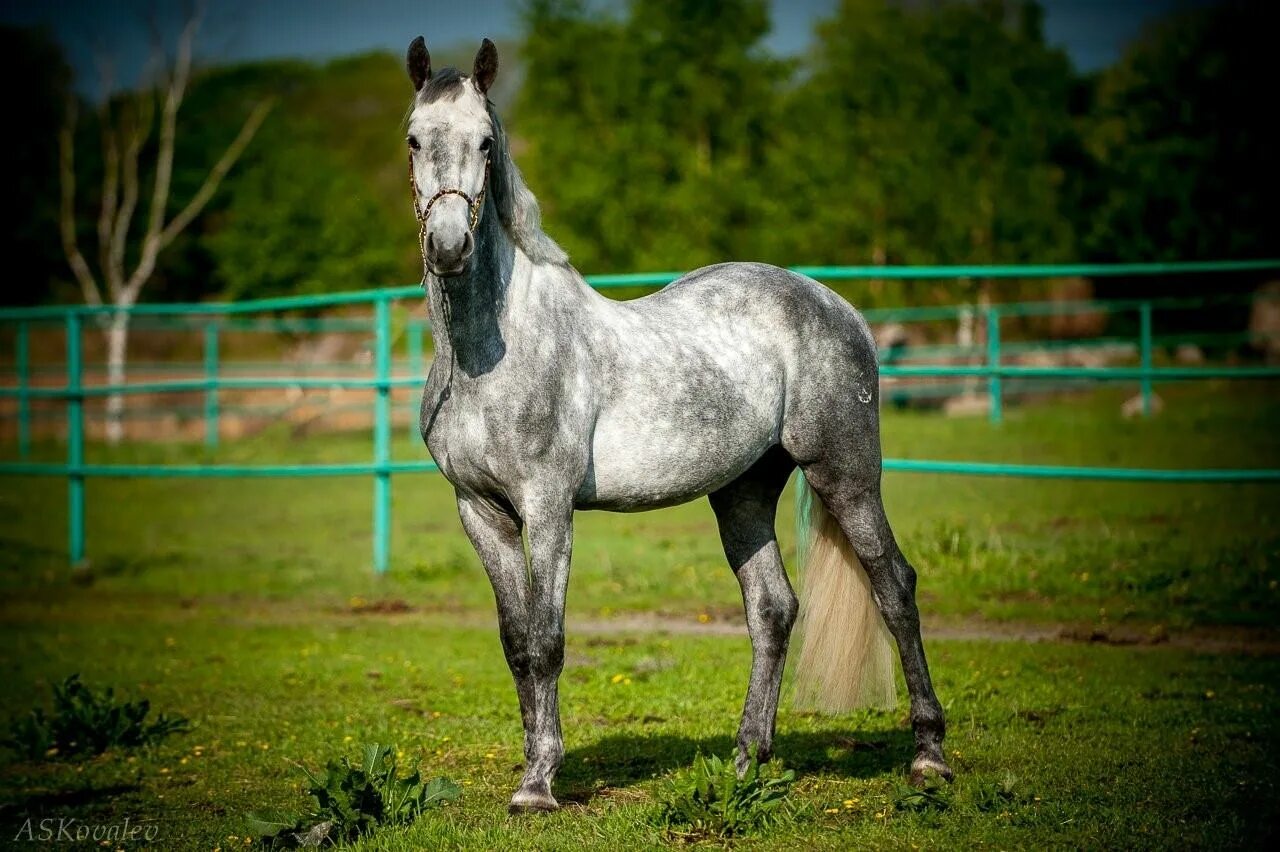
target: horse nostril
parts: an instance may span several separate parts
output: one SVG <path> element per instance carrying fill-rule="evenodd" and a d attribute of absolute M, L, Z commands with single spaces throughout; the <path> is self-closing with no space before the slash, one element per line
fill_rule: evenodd
<path fill-rule="evenodd" d="M 469 257 L 473 249 L 473 239 L 470 233 L 464 234 L 464 239 L 461 256 L 464 258 Z"/>
<path fill-rule="evenodd" d="M 434 255 L 434 238 L 433 234 L 428 233 L 426 246 L 426 250 L 429 257 Z"/>

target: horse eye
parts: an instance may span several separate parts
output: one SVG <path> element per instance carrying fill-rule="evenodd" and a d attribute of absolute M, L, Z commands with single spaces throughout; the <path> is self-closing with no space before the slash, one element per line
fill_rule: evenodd
<path fill-rule="evenodd" d="M 492 137 L 487 137 L 479 144 L 480 151 L 485 152 L 489 152 L 492 142 Z"/>
<path fill-rule="evenodd" d="M 418 140 L 416 136 L 412 135 L 407 137 L 407 141 L 410 149 L 414 151 L 420 150 L 420 145 Z"/>

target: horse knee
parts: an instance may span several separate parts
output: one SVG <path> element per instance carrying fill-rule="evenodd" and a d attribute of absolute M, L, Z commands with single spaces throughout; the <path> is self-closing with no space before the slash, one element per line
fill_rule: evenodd
<path fill-rule="evenodd" d="M 510 670 L 515 679 L 519 681 L 529 676 L 533 671 L 532 659 L 527 650 L 520 649 L 518 650 L 508 650 L 505 656 Z"/>
<path fill-rule="evenodd" d="M 563 669 L 564 657 L 564 644 L 563 633 L 556 636 L 531 636 L 529 643 L 527 654 L 529 670 L 532 675 L 539 678 L 552 677 L 558 676 Z"/>
<path fill-rule="evenodd" d="M 789 587 L 779 590 L 761 590 L 751 596 L 747 603 L 749 627 L 753 628 L 753 637 L 766 639 L 775 646 L 781 646 L 787 641 L 798 614 L 798 601 L 791 589 Z"/>
<path fill-rule="evenodd" d="M 773 595 L 766 606 L 766 615 L 768 622 L 775 628 L 779 639 L 784 640 L 789 636 L 798 614 L 799 607 L 796 595 L 788 588 L 785 593 Z"/>

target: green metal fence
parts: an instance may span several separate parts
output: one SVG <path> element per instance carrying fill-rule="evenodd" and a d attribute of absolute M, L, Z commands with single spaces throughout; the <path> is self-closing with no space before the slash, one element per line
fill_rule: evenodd
<path fill-rule="evenodd" d="M 73 565 L 85 558 L 85 479 L 92 477 L 271 477 L 372 476 L 374 480 L 373 519 L 373 568 L 385 572 L 390 558 L 391 476 L 438 470 L 431 460 L 395 461 L 391 458 L 392 390 L 422 385 L 424 323 L 409 325 L 408 348 L 413 375 L 398 377 L 392 373 L 392 303 L 422 296 L 417 286 L 325 295 L 288 297 L 236 303 L 144 304 L 130 307 L 131 322 L 143 324 L 162 318 L 202 333 L 203 377 L 110 384 L 86 384 L 82 340 L 85 324 L 106 318 L 118 309 L 108 306 L 0 309 L 0 323 L 14 326 L 14 384 L 0 387 L 0 397 L 16 399 L 19 460 L 0 462 L 0 476 L 55 476 L 68 480 L 68 554 Z M 348 387 L 374 391 L 373 450 L 371 462 L 342 464 L 196 465 L 86 464 L 85 459 L 85 401 L 117 394 L 192 392 L 202 393 L 205 441 L 211 448 L 219 443 L 220 390 Z M 1001 421 L 1007 380 L 1125 381 L 1139 383 L 1143 414 L 1150 414 L 1155 382 L 1190 380 L 1280 378 L 1280 368 L 1265 366 L 1155 366 L 1152 312 L 1161 309 L 1194 308 L 1239 298 L 1210 296 L 1194 299 L 1127 300 L 1123 302 L 1023 303 L 984 306 L 986 353 L 985 364 L 884 364 L 882 378 L 961 378 L 986 381 L 991 421 Z M 1138 311 L 1138 365 L 1133 367 L 1032 367 L 1004 364 L 1001 319 L 1076 310 L 1122 309 Z M 220 335 L 222 328 L 313 329 L 328 328 L 372 332 L 372 376 L 228 376 L 220 365 Z M 1214 273 L 1280 272 L 1280 259 L 1172 264 L 884 267 L 796 267 L 797 271 L 825 280 L 1162 276 Z M 884 470 L 968 475 L 1168 482 L 1280 482 L 1280 469 L 1193 470 L 1077 467 L 934 460 L 885 459 Z M 66 463 L 30 461 L 31 404 L 35 399 L 65 402 Z M 29 346 L 31 328 L 58 325 L 65 331 L 65 385 L 33 385 Z M 372 304 L 372 325 L 355 318 L 257 319 L 252 314 Z M 865 312 L 872 321 L 954 319 L 963 306 L 889 309 Z M 678 273 L 588 276 L 593 287 L 606 288 L 662 286 L 678 277 Z"/>

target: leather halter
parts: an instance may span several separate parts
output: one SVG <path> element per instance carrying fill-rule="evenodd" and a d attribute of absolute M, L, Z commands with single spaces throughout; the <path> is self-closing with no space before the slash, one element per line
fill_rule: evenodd
<path fill-rule="evenodd" d="M 419 245 L 423 260 L 424 272 L 428 267 L 426 252 L 426 232 L 427 220 L 434 204 L 440 199 L 448 195 L 457 195 L 467 203 L 469 211 L 469 231 L 473 234 L 478 224 L 485 200 L 490 171 L 490 159 L 486 153 L 484 175 L 479 193 L 473 198 L 459 188 L 442 188 L 429 199 L 424 208 L 419 209 L 418 202 L 419 195 L 413 163 L 413 155 L 411 150 L 408 160 L 408 171 L 415 216 L 419 222 Z"/>

